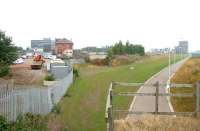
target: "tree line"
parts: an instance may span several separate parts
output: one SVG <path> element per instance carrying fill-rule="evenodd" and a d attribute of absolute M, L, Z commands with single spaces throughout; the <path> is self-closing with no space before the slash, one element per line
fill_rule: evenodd
<path fill-rule="evenodd" d="M 14 45 L 12 42 L 12 41 L 11 37 L 6 36 L 5 34 L 6 33 L 0 30 L 0 77 L 5 75 L 9 73 L 9 64 L 10 66 L 13 62 L 14 61 L 18 58 L 18 51 L 20 49 L 15 46 Z"/>
<path fill-rule="evenodd" d="M 127 40 L 125 44 L 122 43 L 122 41 L 117 42 L 113 47 L 112 45 L 110 52 L 111 50 L 113 54 L 116 55 L 131 54 L 136 54 L 143 55 L 145 54 L 145 50 L 143 46 L 142 45 L 132 44 L 128 41 Z"/>

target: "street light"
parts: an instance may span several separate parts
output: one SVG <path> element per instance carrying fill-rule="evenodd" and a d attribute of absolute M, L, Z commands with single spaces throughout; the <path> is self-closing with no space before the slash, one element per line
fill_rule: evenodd
<path fill-rule="evenodd" d="M 169 73 L 168 71 L 169 75 L 168 73 L 169 77 L 168 82 L 168 87 L 170 85 L 170 81 L 171 71 L 171 65 L 170 67 L 171 63 L 171 56 L 170 47 L 168 51 L 170 52 L 168 52 L 169 54 L 169 62 L 168 60 L 169 64 L 168 62 L 169 66 L 169 71 L 168 69 Z"/>
<path fill-rule="evenodd" d="M 175 58 L 176 56 L 175 49 L 173 53 L 174 59 L 174 65 L 175 63 Z"/>

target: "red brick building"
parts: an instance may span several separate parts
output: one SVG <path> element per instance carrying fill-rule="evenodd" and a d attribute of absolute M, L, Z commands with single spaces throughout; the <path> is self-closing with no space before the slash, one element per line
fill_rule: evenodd
<path fill-rule="evenodd" d="M 68 57 L 72 57 L 73 53 L 73 42 L 72 41 L 65 38 L 61 39 L 56 39 L 55 42 L 55 52 L 58 57 L 62 57 L 67 56 Z"/>

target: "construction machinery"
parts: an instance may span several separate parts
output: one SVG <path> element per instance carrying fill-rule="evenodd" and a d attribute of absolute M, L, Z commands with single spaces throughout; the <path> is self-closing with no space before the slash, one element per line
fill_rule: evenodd
<path fill-rule="evenodd" d="M 44 62 L 44 61 L 41 54 L 36 54 L 33 59 L 33 63 L 31 65 L 31 69 L 41 69 Z"/>

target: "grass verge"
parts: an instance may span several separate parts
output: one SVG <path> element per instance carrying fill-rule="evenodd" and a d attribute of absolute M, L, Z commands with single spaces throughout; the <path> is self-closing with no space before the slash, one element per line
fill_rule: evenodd
<path fill-rule="evenodd" d="M 177 117 L 163 116 L 145 115 L 138 119 L 129 118 L 125 120 L 119 120 L 115 121 L 115 126 L 114 131 L 196 131 L 200 130 L 200 124 L 199 126 L 200 119 L 198 118 L 199 119 L 188 117 Z"/>
<path fill-rule="evenodd" d="M 172 82 L 177 83 L 182 83 L 193 84 L 193 88 L 177 88 L 171 89 L 171 92 L 174 93 L 194 93 L 195 91 L 195 83 L 198 81 L 200 81 L 200 58 L 191 58 L 178 70 L 171 80 Z M 187 97 L 183 98 L 179 97 L 172 97 L 171 102 L 172 100 L 172 104 L 175 110 L 175 111 L 182 112 L 193 112 L 195 109 L 195 98 L 193 97 Z"/>
<path fill-rule="evenodd" d="M 62 99 L 60 103 L 61 107 L 61 113 L 57 115 L 53 119 L 58 123 L 62 124 L 62 126 L 57 126 L 60 127 L 65 128 L 71 131 L 102 131 L 106 130 L 106 125 L 104 117 L 105 115 L 105 109 L 107 93 L 111 81 L 130 82 L 143 82 L 145 81 L 154 74 L 158 72 L 162 69 L 168 65 L 168 56 L 154 56 L 147 58 L 143 59 L 133 64 L 115 67 L 98 67 L 89 65 L 80 67 L 80 77 L 76 81 L 70 88 L 67 93 L 68 95 Z M 121 106 L 121 108 L 128 109 L 134 97 L 120 97 L 115 99 L 115 107 Z M 129 91 L 135 92 L 137 90 L 133 88 L 130 88 Z M 89 73 L 85 71 L 88 69 Z M 177 56 L 177 61 L 179 58 Z"/>

